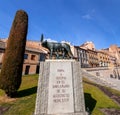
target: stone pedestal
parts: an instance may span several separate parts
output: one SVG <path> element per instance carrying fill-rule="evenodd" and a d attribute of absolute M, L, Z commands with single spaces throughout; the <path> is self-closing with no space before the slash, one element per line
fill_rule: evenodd
<path fill-rule="evenodd" d="M 46 61 L 41 63 L 40 66 L 40 74 L 38 84 L 37 95 L 36 102 L 35 111 L 34 115 L 86 115 L 85 108 L 84 99 L 83 86 L 82 81 L 82 77 L 80 71 L 80 63 L 75 61 L 76 60 L 48 60 Z"/>

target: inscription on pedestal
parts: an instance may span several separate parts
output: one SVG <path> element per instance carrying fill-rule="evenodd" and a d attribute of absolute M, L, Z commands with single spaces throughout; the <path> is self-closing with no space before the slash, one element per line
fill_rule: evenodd
<path fill-rule="evenodd" d="M 50 64 L 50 69 L 49 84 L 48 101 L 48 114 L 65 113 L 72 113 L 74 112 L 73 95 L 73 91 L 72 76 L 72 72 L 71 63 L 67 62 L 65 66 L 63 62 L 59 63 L 55 63 L 53 62 L 51 63 Z"/>
<path fill-rule="evenodd" d="M 80 70 L 80 63 L 75 61 L 76 60 L 46 60 L 45 62 L 41 62 L 40 67 L 40 74 L 38 82 L 37 95 L 35 109 L 34 115 L 87 115 L 85 111 L 84 97 L 82 81 L 82 78 Z"/>

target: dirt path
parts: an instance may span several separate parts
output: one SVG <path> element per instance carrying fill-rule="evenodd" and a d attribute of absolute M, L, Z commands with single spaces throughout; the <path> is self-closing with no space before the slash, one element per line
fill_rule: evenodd
<path fill-rule="evenodd" d="M 15 98 L 9 98 L 6 96 L 0 96 L 0 102 L 2 103 L 6 102 L 5 103 L 9 102 L 13 102 L 17 99 Z M 3 113 L 9 110 L 8 109 L 10 108 L 10 106 L 6 107 L 4 107 L 0 105 L 0 115 L 1 115 L 5 114 Z"/>
<path fill-rule="evenodd" d="M 6 111 L 10 108 L 8 107 L 1 107 L 0 105 L 0 115 L 3 115 L 5 111 Z"/>

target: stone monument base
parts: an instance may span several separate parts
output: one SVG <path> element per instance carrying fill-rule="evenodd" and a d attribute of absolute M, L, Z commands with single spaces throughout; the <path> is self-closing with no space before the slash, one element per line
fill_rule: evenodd
<path fill-rule="evenodd" d="M 41 63 L 40 66 L 40 74 L 38 82 L 37 96 L 36 101 L 35 111 L 34 115 L 86 115 L 84 99 L 83 86 L 82 82 L 82 78 L 80 70 L 80 63 L 75 61 L 76 60 L 46 60 L 46 61 Z"/>

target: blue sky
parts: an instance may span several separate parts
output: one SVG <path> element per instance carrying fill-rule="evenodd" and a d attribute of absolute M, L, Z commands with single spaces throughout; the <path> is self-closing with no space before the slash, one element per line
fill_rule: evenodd
<path fill-rule="evenodd" d="M 96 49 L 106 48 L 113 44 L 120 46 L 120 0 L 1 0 L 0 3 L 0 38 L 7 38 L 9 35 L 10 30 L 16 11 L 20 9 L 24 10 L 28 13 L 29 19 L 29 25 L 27 38 L 28 40 L 32 40 L 39 41 L 40 39 L 41 34 L 43 33 L 45 37 L 60 42 L 64 40 L 70 42 L 74 45 L 80 45 L 87 41 L 92 41 L 95 45 Z"/>

